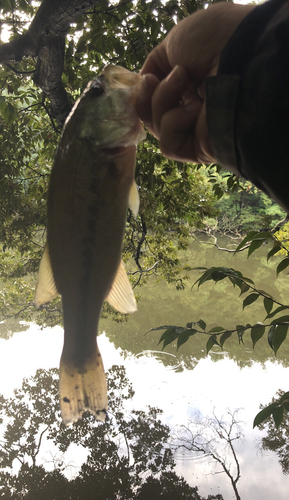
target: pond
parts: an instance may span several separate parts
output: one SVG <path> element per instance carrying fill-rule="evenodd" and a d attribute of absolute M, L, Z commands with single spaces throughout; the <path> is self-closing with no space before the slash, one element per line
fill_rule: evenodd
<path fill-rule="evenodd" d="M 253 421 L 260 408 L 260 404 L 267 405 L 279 389 L 288 391 L 289 370 L 288 366 L 289 352 L 288 340 L 284 342 L 276 359 L 264 337 L 253 350 L 249 336 L 245 337 L 243 346 L 233 337 L 226 342 L 223 352 L 216 346 L 206 355 L 206 336 L 196 335 L 177 350 L 174 344 L 162 351 L 158 343 L 162 331 L 145 332 L 162 325 L 177 325 L 184 326 L 189 322 L 202 319 L 211 327 L 218 325 L 228 328 L 239 324 L 253 323 L 264 320 L 264 308 L 257 302 L 243 311 L 238 291 L 225 281 L 215 284 L 208 282 L 199 288 L 190 288 L 199 276 L 198 271 L 193 271 L 184 291 L 177 291 L 174 285 L 159 281 L 154 277 L 145 285 L 139 289 L 140 299 L 137 312 L 124 323 L 117 323 L 107 319 L 100 321 L 99 345 L 106 371 L 114 365 L 123 365 L 135 392 L 133 398 L 126 401 L 126 412 L 137 410 L 147 411 L 148 407 L 157 408 L 163 411 L 158 417 L 171 428 L 176 473 L 181 476 L 204 497 L 220 494 L 226 499 L 236 498 L 230 478 L 216 457 L 220 458 L 234 479 L 240 467 L 240 478 L 237 483 L 238 496 L 244 500 L 288 499 L 289 477 L 283 473 L 275 451 L 261 451 L 261 438 L 267 434 L 266 430 L 253 429 Z M 63 342 L 63 333 L 61 327 L 42 329 L 30 323 L 25 331 L 16 331 L 9 340 L 0 340 L 0 392 L 7 398 L 15 387 L 20 387 L 23 377 L 31 377 L 38 368 L 47 369 L 58 366 Z M 287 275 L 276 277 L 275 262 L 266 263 L 266 249 L 260 249 L 248 259 L 245 252 L 237 255 L 216 249 L 207 238 L 201 237 L 205 242 L 201 245 L 194 240 L 184 255 L 191 266 L 221 266 L 232 267 L 253 278 L 257 287 L 266 291 L 282 302 L 286 304 L 288 285 Z M 71 449 L 68 459 L 78 467 L 86 456 Z M 48 463 L 47 457 L 50 452 L 46 445 L 38 459 Z M 233 242 L 223 238 L 217 243 L 224 248 Z M 224 441 L 224 434 L 231 428 L 232 434 Z M 186 444 L 186 450 L 179 444 Z M 206 444 L 205 452 L 195 450 L 202 450 Z"/>

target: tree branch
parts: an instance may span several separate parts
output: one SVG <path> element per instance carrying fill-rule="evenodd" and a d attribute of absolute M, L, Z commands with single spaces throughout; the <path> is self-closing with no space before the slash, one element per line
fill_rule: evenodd
<path fill-rule="evenodd" d="M 99 0 L 43 0 L 27 32 L 10 42 L 0 46 L 0 63 L 20 62 L 25 57 L 37 57 L 37 62 L 34 77 L 34 81 L 43 91 L 45 95 L 49 98 L 51 105 L 51 115 L 57 122 L 59 127 L 62 128 L 64 122 L 72 107 L 62 82 L 61 77 L 64 66 L 65 44 L 65 38 L 71 24 L 77 17 L 85 12 L 99 2 Z M 14 72 L 16 68 L 12 68 Z"/>

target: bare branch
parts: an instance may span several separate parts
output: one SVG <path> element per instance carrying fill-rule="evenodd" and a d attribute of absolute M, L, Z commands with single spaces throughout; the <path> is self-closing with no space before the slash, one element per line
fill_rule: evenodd
<path fill-rule="evenodd" d="M 243 437 L 241 430 L 240 423 L 237 419 L 237 414 L 239 410 L 232 412 L 228 410 L 229 421 L 223 421 L 223 418 L 219 418 L 214 414 L 214 418 L 207 418 L 189 422 L 188 426 L 181 426 L 179 430 L 176 434 L 171 445 L 176 451 L 181 450 L 188 452 L 200 453 L 211 458 L 221 466 L 222 470 L 230 480 L 235 496 L 236 500 L 241 500 L 237 487 L 237 484 L 241 476 L 240 466 L 233 442 Z M 230 451 L 232 459 L 231 464 L 228 460 L 228 452 L 222 454 L 219 451 L 219 445 L 222 440 Z M 235 474 L 232 473 L 230 469 L 233 464 L 235 465 Z M 215 472 L 220 474 L 220 471 Z"/>

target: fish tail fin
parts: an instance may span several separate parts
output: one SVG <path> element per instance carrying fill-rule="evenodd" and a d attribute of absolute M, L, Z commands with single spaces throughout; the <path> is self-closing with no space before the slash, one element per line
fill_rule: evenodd
<path fill-rule="evenodd" d="M 60 398 L 60 404 L 63 422 L 66 426 L 77 421 L 85 411 L 90 411 L 97 419 L 103 422 L 107 419 L 107 390 L 106 381 L 103 364 L 100 352 L 97 347 L 94 359 L 82 363 L 80 367 L 79 364 L 65 361 L 62 354 L 60 365 L 60 380 L 59 384 Z"/>

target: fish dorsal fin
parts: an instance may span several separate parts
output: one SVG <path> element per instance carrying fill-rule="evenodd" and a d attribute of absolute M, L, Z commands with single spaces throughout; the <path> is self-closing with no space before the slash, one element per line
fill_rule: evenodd
<path fill-rule="evenodd" d="M 35 299 L 35 303 L 37 307 L 51 300 L 59 294 L 56 287 L 54 280 L 50 259 L 49 254 L 48 245 L 47 242 L 42 257 L 39 268 L 38 281 L 36 286 Z"/>
<path fill-rule="evenodd" d="M 129 195 L 129 199 L 128 204 L 129 202 L 129 207 L 133 213 L 134 216 L 137 217 L 139 208 L 139 198 L 138 189 L 135 180 L 134 180 L 130 189 Z"/>
<path fill-rule="evenodd" d="M 135 312 L 137 309 L 136 303 L 133 291 L 125 270 L 123 262 L 121 261 L 115 277 L 115 279 L 108 295 L 105 300 L 118 311 L 125 314 Z"/>

